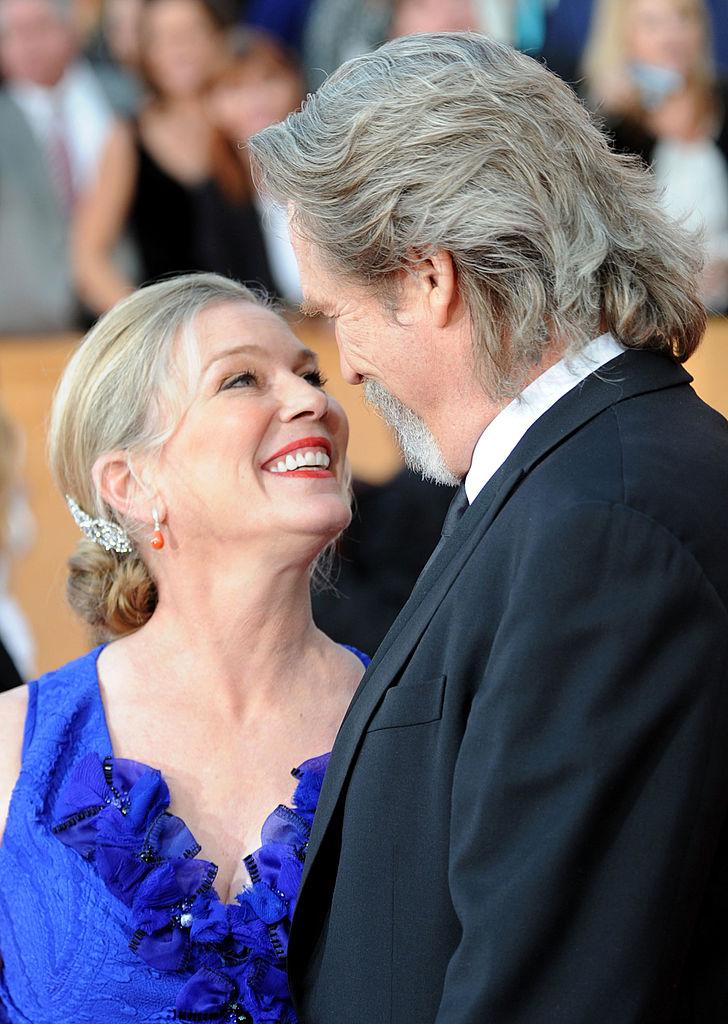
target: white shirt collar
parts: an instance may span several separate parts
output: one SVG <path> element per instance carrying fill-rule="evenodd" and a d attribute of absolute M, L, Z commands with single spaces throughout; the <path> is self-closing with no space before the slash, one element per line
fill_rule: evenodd
<path fill-rule="evenodd" d="M 561 360 L 548 369 L 538 377 L 488 424 L 475 445 L 470 469 L 465 479 L 465 489 L 470 504 L 508 457 L 532 425 L 554 404 L 593 372 L 626 350 L 611 334 L 607 333 L 591 341 L 575 355 Z"/>

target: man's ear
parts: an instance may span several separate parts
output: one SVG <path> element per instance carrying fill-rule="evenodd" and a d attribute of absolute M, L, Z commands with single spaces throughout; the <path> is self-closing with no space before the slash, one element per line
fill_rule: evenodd
<path fill-rule="evenodd" d="M 456 269 L 451 254 L 444 249 L 428 257 L 415 262 L 411 267 L 411 273 L 407 275 L 409 279 L 408 287 L 411 298 L 415 297 L 420 309 L 423 303 L 431 318 L 434 327 L 443 328 L 452 324 L 459 304 L 459 293 Z"/>
<path fill-rule="evenodd" d="M 99 457 L 93 467 L 92 474 L 96 488 L 105 503 L 123 517 L 139 520 L 146 520 L 147 516 L 141 506 L 142 502 L 146 505 L 150 504 L 149 499 L 144 494 L 138 478 L 132 468 L 128 452 L 116 451 Z"/>

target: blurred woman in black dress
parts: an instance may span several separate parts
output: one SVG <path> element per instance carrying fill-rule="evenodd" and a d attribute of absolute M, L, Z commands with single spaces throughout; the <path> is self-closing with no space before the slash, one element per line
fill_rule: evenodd
<path fill-rule="evenodd" d="M 302 104 L 304 93 L 303 75 L 294 56 L 266 34 L 247 31 L 235 41 L 233 59 L 215 80 L 208 95 L 208 108 L 213 124 L 235 149 L 250 198 L 249 206 L 240 205 L 234 215 L 223 209 L 216 219 L 221 230 L 215 231 L 214 238 L 219 250 L 223 236 L 233 252 L 246 251 L 253 265 L 260 269 L 254 277 L 270 291 L 290 304 L 297 305 L 301 299 L 298 269 L 288 236 L 287 211 L 279 204 L 257 193 L 252 182 L 246 142 L 256 132 L 284 119 Z M 216 222 L 211 219 L 207 222 L 212 228 Z"/>
<path fill-rule="evenodd" d="M 249 205 L 248 182 L 232 145 L 210 122 L 206 100 L 207 90 L 230 59 L 227 23 L 210 0 L 147 0 L 141 17 L 140 55 L 149 95 L 135 122 L 118 124 L 109 141 L 95 185 L 80 203 L 74 231 L 73 260 L 79 292 L 93 314 L 102 313 L 134 288 L 136 281 L 147 283 L 177 272 L 202 270 L 219 272 L 245 281 L 258 279 L 259 259 L 251 260 L 247 247 L 230 248 L 220 230 L 228 212 Z M 136 276 L 120 270 L 114 259 L 114 248 L 124 235 L 130 235 L 142 264 Z M 214 212 L 212 225 L 208 221 L 211 207 Z"/>

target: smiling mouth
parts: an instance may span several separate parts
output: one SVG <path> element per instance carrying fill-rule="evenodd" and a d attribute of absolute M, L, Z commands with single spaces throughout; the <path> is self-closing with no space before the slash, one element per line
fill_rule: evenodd
<path fill-rule="evenodd" d="M 261 468 L 275 475 L 302 478 L 318 478 L 335 476 L 329 469 L 331 462 L 331 444 L 326 438 L 304 438 L 287 445 L 266 461 Z"/>

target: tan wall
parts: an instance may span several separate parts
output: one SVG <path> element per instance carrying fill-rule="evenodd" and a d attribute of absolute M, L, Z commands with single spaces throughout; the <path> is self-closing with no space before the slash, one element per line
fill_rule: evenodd
<path fill-rule="evenodd" d="M 29 618 L 38 646 L 38 669 L 42 672 L 81 653 L 88 645 L 82 629 L 70 613 L 63 598 L 65 562 L 79 534 L 50 480 L 45 458 L 45 429 L 52 393 L 60 373 L 77 340 L 68 336 L 39 339 L 0 339 L 0 399 L 25 432 L 27 443 L 27 476 L 38 529 L 38 540 L 32 552 L 15 567 L 11 587 Z M 329 379 L 328 389 L 344 404 L 352 424 L 350 458 L 356 475 L 375 482 L 390 477 L 400 462 L 385 425 L 363 404 L 360 389 L 351 388 L 341 380 L 333 335 L 327 326 L 306 320 L 296 327 L 305 343 L 319 352 L 323 369 Z M 688 366 L 695 379 L 697 391 L 728 418 L 728 320 L 713 321 L 704 344 Z"/>

